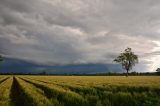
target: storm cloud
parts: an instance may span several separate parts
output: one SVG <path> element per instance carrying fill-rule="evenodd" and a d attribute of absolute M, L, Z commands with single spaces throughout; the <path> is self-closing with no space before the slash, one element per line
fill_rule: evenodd
<path fill-rule="evenodd" d="M 82 0 L 0 0 L 0 54 L 5 56 L 34 62 L 40 64 L 52 65 L 59 64 L 103 63 L 113 64 L 113 59 L 121 52 L 127 47 L 131 47 L 135 53 L 139 55 L 140 59 L 140 64 L 134 69 L 141 70 L 138 68 L 147 67 L 151 71 L 160 66 L 160 21 L 160 1 L 158 0 L 151 1 L 151 0 Z"/>

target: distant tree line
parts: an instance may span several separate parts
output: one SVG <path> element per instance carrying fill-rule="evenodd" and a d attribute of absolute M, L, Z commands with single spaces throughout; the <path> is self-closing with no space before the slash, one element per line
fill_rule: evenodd
<path fill-rule="evenodd" d="M 58 75 L 62 76 L 60 75 L 69 76 L 126 76 L 126 73 L 113 73 L 115 72 L 102 73 L 88 74 L 55 74 L 45 73 L 47 72 L 43 73 L 45 72 L 42 72 L 38 73 L 0 73 L 2 75 L 51 75 L 55 76 L 53 75 L 58 76 Z M 128 75 L 133 76 L 159 76 L 160 74 L 160 72 L 130 72 L 132 73 L 128 73 Z"/>
<path fill-rule="evenodd" d="M 152 75 L 160 75 L 160 68 L 157 69 L 156 72 L 133 72 L 129 73 L 128 71 L 130 71 L 135 64 L 138 63 L 138 56 L 134 54 L 131 50 L 131 48 L 126 48 L 128 49 L 125 49 L 124 53 L 121 53 L 114 61 L 123 65 L 122 66 L 125 70 L 126 68 L 127 74 L 125 73 L 118 73 L 112 72 L 104 73 L 88 74 L 83 73 L 85 74 L 56 74 L 46 73 L 46 71 L 44 70 L 40 71 L 42 72 L 36 73 L 1 73 L 0 71 L 0 75 L 57 75 L 55 76 L 60 75 L 64 75 L 68 76 L 72 75 L 77 76 L 85 76 L 83 75 L 88 76 L 126 76 L 124 75 L 128 76 L 129 75 L 134 76 L 149 75 L 147 76 Z M 3 58 L 0 54 L 0 62 L 4 61 L 3 60 Z"/>

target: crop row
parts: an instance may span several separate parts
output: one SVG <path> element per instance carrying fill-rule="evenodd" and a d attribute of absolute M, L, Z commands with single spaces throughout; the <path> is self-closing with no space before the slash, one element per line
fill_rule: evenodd
<path fill-rule="evenodd" d="M 17 76 L 15 77 L 1 77 L 0 80 L 0 106 L 160 106 L 160 88 L 142 86 L 138 86 L 116 85 L 111 85 L 105 86 L 101 85 L 86 85 L 85 87 L 85 84 L 80 85 L 75 83 L 73 85 L 70 83 L 64 83 L 44 80 L 39 78 L 31 77 Z"/>
<path fill-rule="evenodd" d="M 119 85 L 134 86 L 138 87 L 138 86 L 155 87 L 159 87 L 160 89 L 160 76 L 131 76 L 127 78 L 123 76 L 26 76 L 24 77 L 31 78 L 39 80 L 43 79 L 43 81 L 54 83 L 53 82 L 60 84 L 78 85 L 81 86 L 102 86 L 115 85 Z"/>
<path fill-rule="evenodd" d="M 10 104 L 10 93 L 12 81 L 12 78 L 6 77 L 4 79 L 3 77 L 0 81 L 0 106 L 9 106 Z"/>
<path fill-rule="evenodd" d="M 150 105 L 159 106 L 160 104 L 160 89 L 158 88 L 143 87 L 123 86 L 109 86 L 105 87 L 93 86 L 91 87 L 87 86 L 69 85 L 68 84 L 66 85 L 63 83 L 58 83 L 54 82 L 39 80 L 32 78 L 25 78 L 23 80 L 36 86 L 37 87 L 41 88 L 45 91 L 50 93 L 46 94 L 46 96 L 48 96 L 53 94 L 55 95 L 57 91 L 62 93 L 59 94 L 65 97 L 65 93 L 62 91 L 66 91 L 64 90 L 77 94 L 72 97 L 72 98 L 70 97 L 71 100 L 69 101 L 75 101 L 75 97 L 79 97 L 80 96 L 84 99 L 80 99 L 80 101 L 72 102 L 65 101 L 69 99 L 60 99 L 59 97 L 58 101 L 63 102 L 64 102 L 64 105 L 68 106 L 73 105 L 74 106 L 76 102 L 77 103 L 79 103 L 75 105 L 93 106 L 97 105 L 104 106 L 108 105 L 111 106 L 125 106 L 123 105 L 137 106 L 141 105 L 142 106 Z M 55 96 L 50 96 L 53 97 Z M 56 92 L 55 90 L 56 88 Z"/>

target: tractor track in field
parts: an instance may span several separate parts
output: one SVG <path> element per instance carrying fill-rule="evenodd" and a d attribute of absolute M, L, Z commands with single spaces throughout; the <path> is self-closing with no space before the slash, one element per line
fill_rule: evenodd
<path fill-rule="evenodd" d="M 33 82 L 22 78 L 19 78 L 22 80 L 38 88 L 39 88 L 44 91 L 45 96 L 50 99 L 51 98 L 52 98 L 51 92 L 49 91 L 52 91 L 48 88 L 44 86 Z"/>
<path fill-rule="evenodd" d="M 19 79 L 28 80 L 26 81 L 30 80 L 31 80 L 44 83 L 47 84 L 51 84 L 55 86 L 60 87 L 65 90 L 69 90 L 73 92 L 75 92 L 71 89 L 70 88 L 70 87 L 59 84 L 53 82 L 49 82 L 36 79 L 29 78 L 23 79 L 25 78 L 21 78 Z M 30 82 L 31 81 L 29 81 L 29 82 Z"/>
<path fill-rule="evenodd" d="M 74 87 L 67 85 L 58 84 L 54 82 L 49 82 L 36 79 L 30 78 L 26 78 L 25 81 L 26 79 L 40 82 L 48 84 L 51 84 L 62 88 L 66 90 L 69 90 L 82 96 L 83 96 L 85 95 L 79 93 L 82 92 L 86 92 L 83 94 L 88 94 L 89 93 L 94 94 L 95 92 L 94 93 L 89 91 L 92 90 L 93 90 L 97 92 L 98 89 L 96 87 L 88 88 L 90 89 L 85 88 L 84 90 L 84 87 L 82 91 L 82 89 L 79 89 L 79 87 Z M 23 79 L 23 78 L 22 77 L 22 79 Z M 80 86 L 80 88 L 81 88 L 81 87 Z"/>
<path fill-rule="evenodd" d="M 32 80 L 44 83 L 48 84 L 52 84 L 54 85 L 61 86 L 57 84 L 58 83 L 44 81 L 36 79 L 31 78 L 27 78 L 25 79 Z"/>
<path fill-rule="evenodd" d="M 22 93 L 20 89 L 20 86 L 18 82 L 14 76 L 13 79 L 13 80 L 11 88 L 11 95 L 10 93 L 11 102 L 12 106 L 26 106 L 26 104 L 24 104 L 24 100 L 25 100 L 22 95 Z"/>
<path fill-rule="evenodd" d="M 48 84 L 56 85 L 55 86 L 63 88 L 63 89 L 68 90 L 75 92 L 75 90 L 72 90 L 74 89 L 69 86 L 55 83 L 56 82 L 49 82 L 36 79 L 30 78 L 26 78 L 26 79 L 40 82 Z M 22 79 L 23 79 L 23 78 L 22 77 Z M 79 94 L 79 93 L 78 92 L 78 94 Z"/>
<path fill-rule="evenodd" d="M 60 87 L 65 90 L 71 90 L 69 91 L 79 94 L 77 95 L 85 96 L 81 94 L 80 94 L 78 90 L 77 92 L 77 89 L 66 85 L 56 84 L 58 83 L 44 81 L 36 79 L 28 78 L 25 79 L 21 78 L 19 78 L 26 81 L 26 82 L 34 84 L 35 83 L 33 83 L 30 81 L 28 80 L 31 80 L 44 83 L 47 84 L 51 84 L 55 86 Z M 93 89 L 94 89 L 94 88 L 93 87 Z"/>
<path fill-rule="evenodd" d="M 7 80 L 8 79 L 10 78 L 8 76 L 7 78 L 0 80 L 0 84 Z"/>
<path fill-rule="evenodd" d="M 83 95 L 78 92 L 85 92 L 85 94 L 89 93 L 89 91 L 94 90 L 99 93 L 101 93 L 101 91 L 111 91 L 113 90 L 109 89 L 104 88 L 104 89 L 97 87 L 92 87 L 92 89 L 86 89 L 84 90 L 83 88 L 83 90 L 76 88 L 66 85 L 59 84 L 52 82 L 43 81 L 38 79 L 26 78 L 28 79 L 44 83 L 48 84 L 52 84 L 63 88 L 64 89 L 68 89 L 73 92 L 77 93 L 83 96 Z M 114 92 L 127 92 L 124 90 L 128 89 L 126 90 L 132 94 L 136 92 L 137 93 L 149 92 L 150 89 L 147 87 L 134 87 L 120 86 L 115 86 L 118 88 L 114 90 L 116 91 Z M 155 94 L 160 94 L 160 89 L 159 88 L 155 88 L 150 91 L 157 93 Z M 91 92 L 91 94 L 95 94 L 93 93 Z M 125 88 L 127 89 L 122 89 Z"/>
<path fill-rule="evenodd" d="M 46 87 L 48 86 L 43 85 L 30 81 L 26 79 L 20 78 L 21 79 L 26 82 L 31 84 L 36 87 L 39 88 L 44 91 L 45 96 L 49 99 L 53 99 L 52 98 L 59 100 L 57 101 L 61 101 L 61 103 L 65 106 L 74 106 L 82 103 L 82 101 L 80 100 L 77 99 L 79 98 L 74 98 L 74 101 L 67 100 L 69 99 L 64 96 L 67 95 L 68 95 L 69 98 L 69 94 L 71 96 L 70 94 L 66 92 L 62 92 L 55 90 L 51 88 Z M 78 93 L 76 94 L 80 96 Z M 71 98 L 73 98 L 72 96 Z"/>
<path fill-rule="evenodd" d="M 28 103 L 31 102 L 27 100 L 29 99 L 25 97 L 27 97 L 25 93 L 23 91 L 19 83 L 15 77 L 13 77 L 13 82 L 12 83 L 10 96 L 11 102 L 11 106 L 33 106 Z"/>
<path fill-rule="evenodd" d="M 157 87 L 152 86 L 152 82 L 149 87 L 144 85 L 140 86 L 118 85 L 97 85 L 99 86 L 93 85 L 88 85 L 84 84 L 84 86 L 76 86 L 76 83 L 68 83 L 64 81 L 59 80 L 43 79 L 43 77 L 38 78 L 22 76 L 4 76 L 0 78 L 0 92 L 1 90 L 0 96 L 3 98 L 0 98 L 0 106 L 98 106 L 112 106 L 110 105 L 117 106 L 142 106 L 140 105 L 147 106 L 160 106 L 160 89 L 157 85 Z M 156 84 L 159 85 L 159 83 Z M 3 104 L 6 103 L 5 105 Z"/>

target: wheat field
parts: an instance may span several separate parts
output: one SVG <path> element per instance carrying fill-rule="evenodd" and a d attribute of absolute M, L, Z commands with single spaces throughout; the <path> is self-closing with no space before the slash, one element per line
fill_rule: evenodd
<path fill-rule="evenodd" d="M 28 76 L 24 76 L 0 76 L 0 106 L 160 106 L 160 76 L 129 76 L 128 78 L 123 76 Z"/>

